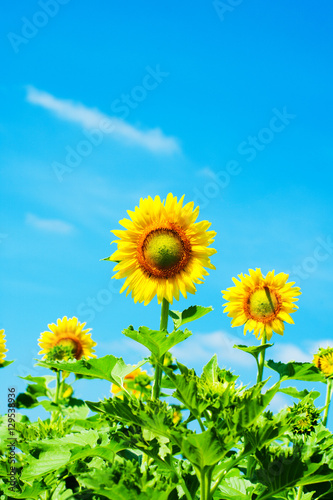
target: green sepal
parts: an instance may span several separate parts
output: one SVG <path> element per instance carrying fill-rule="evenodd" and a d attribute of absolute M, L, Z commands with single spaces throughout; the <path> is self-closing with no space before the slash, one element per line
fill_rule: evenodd
<path fill-rule="evenodd" d="M 7 359 L 5 362 L 4 360 L 1 364 L 0 362 L 0 369 L 5 367 L 8 366 L 14 362 L 14 360 L 8 361 Z"/>
<path fill-rule="evenodd" d="M 112 255 L 110 256 L 109 257 L 100 259 L 100 261 L 110 261 L 115 263 L 119 263 L 121 261 L 112 259 Z"/>
<path fill-rule="evenodd" d="M 183 311 L 182 312 L 169 310 L 169 315 L 172 319 L 174 324 L 174 329 L 176 330 L 186 323 L 191 322 L 202 317 L 207 314 L 213 310 L 212 306 L 207 307 L 199 306 L 193 305 L 195 306 L 191 306 Z"/>

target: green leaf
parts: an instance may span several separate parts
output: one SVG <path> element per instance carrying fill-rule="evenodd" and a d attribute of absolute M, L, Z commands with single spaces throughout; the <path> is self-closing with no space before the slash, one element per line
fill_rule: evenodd
<path fill-rule="evenodd" d="M 146 327 L 140 327 L 138 331 L 135 331 L 132 326 L 122 331 L 123 334 L 148 348 L 152 355 L 158 360 L 168 351 L 174 346 L 191 336 L 193 334 L 188 330 L 186 328 L 184 332 L 179 330 L 168 333 L 165 331 L 159 331 L 151 330 Z"/>
<path fill-rule="evenodd" d="M 173 393 L 173 397 L 177 398 L 180 402 L 184 404 L 196 418 L 200 417 L 204 411 L 210 404 L 210 400 L 205 400 L 199 395 L 198 386 L 200 380 L 193 370 L 190 370 L 184 365 L 177 363 L 181 373 L 180 375 L 176 374 L 170 369 L 166 367 L 164 369 L 165 371 L 176 387 L 176 391 Z"/>
<path fill-rule="evenodd" d="M 145 403 L 139 400 L 126 398 L 122 399 L 116 397 L 96 403 L 86 401 L 87 404 L 91 410 L 108 414 L 118 419 L 128 425 L 134 424 L 151 431 L 156 434 L 169 438 L 172 424 L 173 409 L 166 404 L 168 403 L 158 400 L 150 400 Z"/>
<path fill-rule="evenodd" d="M 19 393 L 16 399 L 17 408 L 32 408 L 40 405 L 42 403 L 38 401 L 38 397 L 45 397 L 51 399 L 55 389 L 50 389 L 48 385 L 56 379 L 56 376 L 51 376 L 33 377 L 29 375 L 25 377 L 20 377 L 20 378 L 33 383 L 28 385 L 24 393 Z"/>
<path fill-rule="evenodd" d="M 314 400 L 320 396 L 320 392 L 316 391 L 310 391 L 310 392 L 306 389 L 299 391 L 296 388 L 292 387 L 286 387 L 288 388 L 279 389 L 279 392 L 281 392 L 298 399 L 302 399 L 308 395 Z"/>
<path fill-rule="evenodd" d="M 176 487 L 171 481 L 160 475 L 153 476 L 149 469 L 144 475 L 140 470 L 140 465 L 136 462 L 127 460 L 123 463 L 114 463 L 112 467 L 102 470 L 95 470 L 88 475 L 82 475 L 78 477 L 80 485 L 91 490 L 95 494 L 99 495 L 103 498 L 107 498 L 111 500 L 168 500 L 171 492 Z"/>
<path fill-rule="evenodd" d="M 17 491 L 11 491 L 7 485 L 4 489 L 4 493 L 8 495 L 8 498 L 21 499 L 27 499 L 32 500 L 30 499 L 38 500 L 41 498 L 41 494 L 45 491 L 45 487 L 42 483 L 38 481 L 39 482 L 33 482 L 33 484 L 31 485 L 24 485 L 21 493 Z"/>
<path fill-rule="evenodd" d="M 320 381 L 326 383 L 326 379 L 317 367 L 311 363 L 307 362 L 296 362 L 292 361 L 286 364 L 279 362 L 275 362 L 272 360 L 268 360 L 265 364 L 267 367 L 279 373 L 281 380 L 295 380 L 310 381 L 315 382 Z"/>
<path fill-rule="evenodd" d="M 276 440 L 282 438 L 290 428 L 290 423 L 289 425 L 287 410 L 284 410 L 273 416 L 270 412 L 262 414 L 254 424 L 245 430 L 245 440 L 251 444 L 253 450 L 259 450 L 264 447 L 267 446 Z"/>
<path fill-rule="evenodd" d="M 318 425 L 315 432 L 310 434 L 305 441 L 300 441 L 292 447 L 286 447 L 264 448 L 256 451 L 256 456 L 262 466 L 261 469 L 256 471 L 259 481 L 266 486 L 266 490 L 261 493 L 257 500 L 268 500 L 290 488 L 301 485 L 308 486 L 333 480 L 333 435 L 323 426 Z"/>
<path fill-rule="evenodd" d="M 186 323 L 191 322 L 202 317 L 207 314 L 213 310 L 212 306 L 207 307 L 199 306 L 191 306 L 182 312 L 176 311 L 169 311 L 169 316 L 173 319 L 174 325 L 174 329 L 176 330 Z"/>
<path fill-rule="evenodd" d="M 215 466 L 225 455 L 229 449 L 233 446 L 234 442 L 232 444 L 221 439 L 213 429 L 209 429 L 199 434 L 189 434 L 181 439 L 181 448 L 183 453 L 190 462 L 201 470 L 207 467 Z"/>
<path fill-rule="evenodd" d="M 207 383 L 212 384 L 216 383 L 218 380 L 218 374 L 219 370 L 220 370 L 218 366 L 217 356 L 218 355 L 214 354 L 210 361 L 204 366 L 203 370 L 203 374 Z"/>
<path fill-rule="evenodd" d="M 54 368 L 58 370 L 62 370 L 77 374 L 87 378 L 96 378 L 110 381 L 121 387 L 124 377 L 147 362 L 144 360 L 134 366 L 130 365 L 126 365 L 122 358 L 118 358 L 112 355 L 108 355 L 101 358 L 95 358 L 87 360 L 82 359 L 78 361 L 55 361 L 51 362 L 45 361 L 39 361 L 36 365 L 48 368 Z"/>
<path fill-rule="evenodd" d="M 275 344 L 271 344 L 267 343 L 257 346 L 235 345 L 233 347 L 248 353 L 255 357 L 256 361 L 257 360 L 261 352 L 274 345 Z"/>
<path fill-rule="evenodd" d="M 29 464 L 24 467 L 21 477 L 22 480 L 30 484 L 32 484 L 33 479 L 37 477 L 41 476 L 47 473 L 54 471 L 67 464 L 70 459 L 71 455 L 70 451 L 68 450 L 55 449 L 55 450 L 44 452 L 41 453 L 37 459 L 33 457 L 29 457 Z"/>
<path fill-rule="evenodd" d="M 71 458 L 71 462 L 84 459 L 88 457 L 92 457 L 96 456 L 110 462 L 113 462 L 115 458 L 115 454 L 127 448 L 127 443 L 120 441 L 122 442 L 111 441 L 108 445 L 103 447 L 99 446 L 91 449 L 87 449 L 73 454 Z"/>
<path fill-rule="evenodd" d="M 223 483 L 219 486 L 218 490 L 214 496 L 214 498 L 217 498 L 225 500 L 247 500 L 251 499 L 253 490 L 255 489 L 255 485 L 248 480 L 243 477 L 232 476 L 234 477 L 228 477 L 224 479 Z"/>

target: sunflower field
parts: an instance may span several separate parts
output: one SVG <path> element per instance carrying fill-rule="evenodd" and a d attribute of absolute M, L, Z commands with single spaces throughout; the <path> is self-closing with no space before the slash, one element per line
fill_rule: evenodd
<path fill-rule="evenodd" d="M 132 365 L 111 353 L 98 359 L 95 353 L 96 339 L 79 317 L 60 318 L 39 335 L 39 376 L 25 376 L 26 390 L 18 394 L 9 385 L 7 407 L 0 418 L 0 499 L 59 500 L 200 500 L 333 500 L 333 435 L 326 426 L 333 389 L 333 347 L 321 348 L 313 356 L 313 362 L 282 362 L 268 358 L 273 335 L 283 335 L 286 322 L 292 324 L 301 291 L 286 273 L 270 271 L 264 276 L 259 268 L 232 278 L 234 285 L 222 291 L 224 306 L 234 328 L 244 325 L 244 333 L 254 333 L 253 345 L 234 345 L 249 355 L 257 367 L 257 382 L 251 386 L 242 384 L 237 374 L 220 365 L 216 353 L 202 368 L 201 374 L 176 360 L 171 349 L 192 335 L 188 324 L 212 312 L 212 306 L 191 305 L 181 312 L 171 307 L 175 299 L 196 293 L 196 284 L 202 284 L 209 271 L 213 271 L 214 236 L 208 221 L 197 222 L 199 208 L 170 194 L 163 201 L 158 197 L 141 199 L 139 206 L 120 222 L 123 229 L 114 230 L 116 250 L 107 260 L 114 264 L 114 278 L 124 280 L 122 288 L 134 301 L 146 305 L 156 298 L 161 307 L 160 325 L 157 330 L 155 318 L 147 317 L 147 326 L 124 326 L 123 335 L 146 348 L 149 356 Z M 111 398 L 88 401 L 75 397 L 75 382 L 83 378 L 93 385 L 96 379 L 109 381 Z M 0 375 L 2 384 L 6 384 L 6 366 L 10 365 L 11 333 L 0 330 Z M 321 382 L 326 398 L 324 407 L 315 403 L 321 392 L 293 387 L 294 381 Z M 294 404 L 274 414 L 268 406 L 280 392 L 293 398 Z M 30 421 L 29 410 L 40 407 L 47 412 L 48 418 Z M 269 376 L 275 372 L 280 380 L 272 384 Z"/>

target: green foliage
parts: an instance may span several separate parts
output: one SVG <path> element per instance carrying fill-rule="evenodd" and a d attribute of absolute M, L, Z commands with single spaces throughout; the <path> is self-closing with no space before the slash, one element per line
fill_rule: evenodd
<path fill-rule="evenodd" d="M 216 354 L 205 365 L 200 376 L 194 370 L 174 360 L 169 350 L 192 334 L 178 328 L 212 311 L 211 307 L 192 306 L 183 312 L 169 311 L 175 327 L 171 333 L 140 327 L 137 331 L 130 327 L 124 330 L 123 334 L 148 348 L 151 354 L 149 361 L 157 373 L 163 371 L 161 386 L 169 394 L 162 394 L 162 400 L 151 394 L 152 377 L 144 372 L 134 377 L 124 378 L 149 360 L 134 365 L 126 365 L 122 358 L 109 355 L 102 358 L 73 360 L 68 349 L 53 349 L 48 359 L 38 362 L 39 366 L 51 370 L 52 375 L 22 378 L 27 382 L 26 390 L 16 397 L 16 407 L 27 410 L 41 406 L 49 415 L 32 423 L 28 417 L 17 412 L 15 418 L 16 460 L 11 473 L 15 475 L 18 487 L 12 492 L 8 479 L 10 470 L 7 446 L 9 417 L 0 417 L 0 500 L 13 498 L 32 500 L 194 500 L 320 500 L 330 500 L 333 492 L 333 436 L 320 422 L 320 410 L 313 405 L 320 392 L 279 387 L 283 380 L 299 380 L 326 383 L 326 379 L 312 363 L 277 363 L 271 360 L 265 365 L 280 374 L 280 381 L 271 386 L 268 379 L 249 387 L 239 383 L 237 375 L 219 366 Z M 111 398 L 92 402 L 76 399 L 67 378 L 71 372 L 76 378 L 103 379 L 122 389 Z M 279 391 L 299 400 L 292 407 L 274 414 L 266 409 Z M 260 354 L 273 345 L 267 343 L 260 346 L 233 346 L 250 354 L 259 362 Z"/>
<path fill-rule="evenodd" d="M 296 388 L 292 387 L 288 387 L 286 388 L 280 388 L 279 391 L 280 392 L 284 393 L 298 399 L 302 399 L 306 397 L 308 395 L 314 400 L 320 396 L 320 392 L 316 391 L 310 391 L 310 392 L 306 389 L 299 391 Z"/>
<path fill-rule="evenodd" d="M 117 358 L 112 355 L 108 355 L 101 358 L 95 358 L 87 360 L 83 359 L 79 360 L 59 361 L 39 361 L 36 365 L 46 368 L 60 370 L 79 375 L 85 378 L 96 378 L 109 381 L 121 387 L 125 376 L 142 366 L 147 361 L 143 361 L 134 366 L 130 365 L 126 365 L 122 358 Z"/>
<path fill-rule="evenodd" d="M 258 346 L 235 345 L 233 347 L 248 353 L 251 354 L 257 361 L 261 352 L 264 351 L 270 347 L 274 345 L 275 344 L 271 344 L 267 343 L 266 344 L 262 344 Z"/>
<path fill-rule="evenodd" d="M 202 317 L 212 311 L 214 310 L 211 306 L 207 307 L 199 306 L 191 306 L 182 312 L 176 311 L 169 311 L 169 315 L 172 319 L 174 324 L 174 329 L 177 330 L 186 323 L 194 321 Z"/>
<path fill-rule="evenodd" d="M 275 371 L 279 373 L 281 380 L 296 380 L 316 382 L 326 382 L 325 378 L 318 368 L 311 363 L 305 362 L 296 362 L 292 361 L 286 364 L 281 362 L 274 362 L 273 360 L 269 360 L 265 365 Z"/>
<path fill-rule="evenodd" d="M 16 403 L 16 408 L 32 408 L 40 405 L 41 404 L 38 398 L 41 397 L 53 399 L 54 395 L 55 389 L 49 388 L 49 384 L 55 381 L 56 377 L 54 376 L 47 376 L 33 377 L 29 375 L 25 377 L 19 377 L 33 383 L 28 385 L 25 392 L 17 394 Z"/>
<path fill-rule="evenodd" d="M 171 491 L 175 489 L 175 485 L 171 481 L 156 473 L 156 470 L 150 470 L 145 481 L 138 464 L 129 460 L 124 463 L 115 463 L 111 469 L 101 471 L 97 470 L 90 474 L 80 476 L 79 481 L 82 486 L 103 496 L 111 500 L 167 500 Z"/>
<path fill-rule="evenodd" d="M 316 433 L 313 433 L 305 440 L 300 439 L 296 441 L 292 442 L 292 446 L 284 447 L 278 446 L 264 447 L 256 452 L 256 457 L 260 463 L 260 467 L 257 473 L 258 478 L 262 484 L 266 486 L 258 497 L 258 500 L 267 500 L 274 496 L 290 488 L 301 485 L 310 485 L 333 480 L 333 437 L 331 433 L 322 426 L 319 426 Z"/>
<path fill-rule="evenodd" d="M 185 332 L 178 330 L 169 334 L 164 331 L 155 331 L 145 327 L 140 327 L 138 331 L 135 331 L 132 326 L 131 326 L 121 332 L 126 336 L 147 347 L 155 359 L 155 363 L 159 359 L 174 346 L 191 336 L 192 334 L 189 330 L 185 329 Z"/>

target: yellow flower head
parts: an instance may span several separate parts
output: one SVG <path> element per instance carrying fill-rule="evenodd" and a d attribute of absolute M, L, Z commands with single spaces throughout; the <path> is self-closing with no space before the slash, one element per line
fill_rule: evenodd
<path fill-rule="evenodd" d="M 83 330 L 86 323 L 80 323 L 76 317 L 68 319 L 65 315 L 62 320 L 58 319 L 56 324 L 49 324 L 48 326 L 51 331 L 42 332 L 38 343 L 42 350 L 38 354 L 45 354 L 44 359 L 46 358 L 49 353 L 57 347 L 57 348 L 61 347 L 71 351 L 72 356 L 78 360 L 84 358 L 96 357 L 93 347 L 97 345 L 91 338 L 90 329 Z"/>
<path fill-rule="evenodd" d="M 196 293 L 195 283 L 202 283 L 205 276 L 209 275 L 205 268 L 216 269 L 210 262 L 210 257 L 217 250 L 207 247 L 214 241 L 215 231 L 207 231 L 211 224 L 207 221 L 195 222 L 199 213 L 199 206 L 195 210 L 193 201 L 183 206 L 184 195 L 179 201 L 170 193 L 165 200 L 161 201 L 159 197 L 142 199 L 134 212 L 128 211 L 131 220 L 123 219 L 119 223 L 127 229 L 111 231 L 120 239 L 115 241 L 119 247 L 109 259 L 118 263 L 114 269 L 117 273 L 113 277 L 118 279 L 126 278 L 121 293 L 127 288 L 127 296 L 130 292 L 135 302 L 139 301 L 147 305 L 156 295 L 159 303 L 165 298 L 171 304 L 174 297 L 179 300 L 180 291 L 186 299 L 187 292 Z"/>
<path fill-rule="evenodd" d="M 320 348 L 318 352 L 314 357 L 313 362 L 322 372 L 326 377 L 329 377 L 333 375 L 333 348 L 329 347 L 325 349 L 324 348 Z"/>
<path fill-rule="evenodd" d="M 299 287 L 293 287 L 294 282 L 287 283 L 288 275 L 284 273 L 280 273 L 275 276 L 274 270 L 268 273 L 265 278 L 262 275 L 261 270 L 257 268 L 255 271 L 251 269 L 249 271 L 250 275 L 239 274 L 239 280 L 232 278 L 236 286 L 229 288 L 225 291 L 222 291 L 224 299 L 228 301 L 225 305 L 224 312 L 228 312 L 228 316 L 233 318 L 231 325 L 236 327 L 244 324 L 244 334 L 248 331 L 254 330 L 254 335 L 258 338 L 263 338 L 265 330 L 267 340 L 271 339 L 273 331 L 283 336 L 284 328 L 284 322 L 295 323 L 289 314 L 293 312 L 298 308 L 293 302 L 298 301 L 295 297 L 301 294 Z"/>
<path fill-rule="evenodd" d="M 4 330 L 0 330 L 0 364 L 2 364 L 5 358 L 6 357 L 5 352 L 8 352 L 8 349 L 5 348 L 6 342 L 5 337 Z"/>
<path fill-rule="evenodd" d="M 142 393 L 151 388 L 150 384 L 149 386 L 150 379 L 146 371 L 140 369 L 142 368 L 137 368 L 132 372 L 125 376 L 123 386 L 128 392 L 137 398 L 139 398 Z M 123 397 L 121 393 L 123 389 L 113 383 L 111 386 L 111 393 L 122 399 Z"/>

